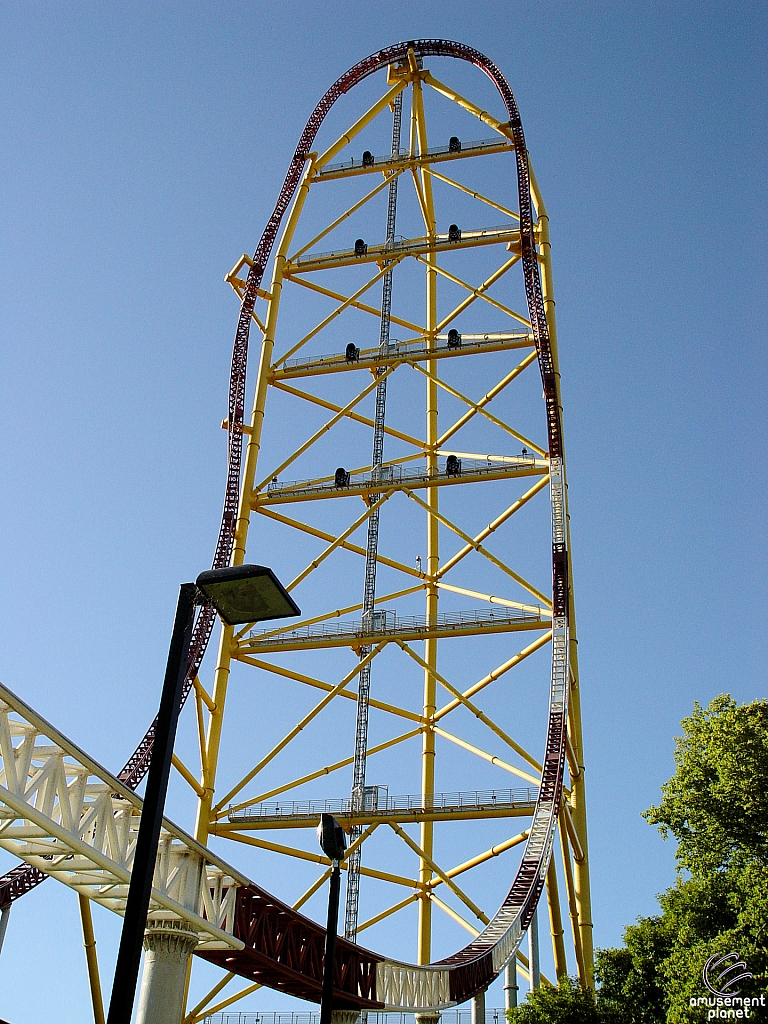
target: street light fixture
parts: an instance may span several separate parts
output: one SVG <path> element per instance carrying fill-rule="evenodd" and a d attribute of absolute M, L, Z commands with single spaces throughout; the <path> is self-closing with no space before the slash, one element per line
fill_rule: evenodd
<path fill-rule="evenodd" d="M 336 940 L 337 936 L 340 883 L 340 864 L 346 848 L 346 837 L 343 829 L 332 815 L 322 813 L 317 831 L 318 839 L 321 849 L 332 862 L 332 870 L 330 879 L 328 911 L 325 946 L 320 1015 L 319 1024 L 331 1024 Z"/>
<path fill-rule="evenodd" d="M 242 565 L 210 570 L 199 574 L 196 583 L 198 588 L 213 605 L 223 620 L 229 625 L 236 625 L 299 615 L 301 611 L 270 568 L 257 565 Z"/>
<path fill-rule="evenodd" d="M 208 571 L 200 574 L 196 583 L 181 584 L 159 709 L 155 722 L 154 741 L 116 965 L 107 1024 L 130 1024 L 157 855 L 158 846 L 188 655 L 192 636 L 195 605 L 209 601 L 227 625 L 233 625 L 299 615 L 300 610 L 271 570 L 265 566 L 244 565 Z"/>

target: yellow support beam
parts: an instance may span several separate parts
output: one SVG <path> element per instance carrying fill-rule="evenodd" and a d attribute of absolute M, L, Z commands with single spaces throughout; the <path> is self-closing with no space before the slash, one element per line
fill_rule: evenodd
<path fill-rule="evenodd" d="M 427 585 L 425 589 L 427 623 L 437 622 L 439 592 L 434 583 L 439 564 L 439 539 L 438 522 L 434 515 L 438 508 L 438 488 L 432 487 L 427 489 Z M 426 154 L 428 143 L 421 85 L 414 53 L 409 51 L 409 63 L 412 75 L 412 145 L 417 145 L 419 154 Z M 428 253 L 426 275 L 426 341 L 430 349 L 437 347 L 437 253 L 433 250 Z M 432 378 L 428 378 L 426 389 L 426 419 L 427 465 L 430 472 L 437 474 L 438 406 L 438 389 Z M 429 806 L 435 791 L 435 734 L 428 726 L 422 736 L 422 806 Z M 420 899 L 418 908 L 417 963 L 427 963 L 431 960 L 432 902 Z M 420 825 L 420 859 L 419 880 L 424 889 L 431 879 L 433 871 L 434 822 L 425 821 Z M 422 212 L 428 237 L 435 237 L 436 227 L 431 178 L 421 169 Z M 423 716 L 429 723 L 436 709 L 436 682 L 430 670 L 424 672 Z M 431 670 L 437 666 L 437 639 L 425 640 L 425 659 Z M 426 364 L 431 374 L 437 375 L 437 363 L 432 359 Z"/>
<path fill-rule="evenodd" d="M 330 690 L 322 700 L 301 719 L 299 723 L 295 726 L 233 787 L 226 794 L 213 809 L 217 812 L 235 796 L 281 752 L 312 721 L 328 706 L 335 696 L 345 689 L 354 678 L 358 676 L 363 667 L 373 659 L 383 644 L 372 650 Z"/>
<path fill-rule="evenodd" d="M 495 556 L 479 543 L 468 535 L 435 509 L 430 509 L 430 514 L 432 518 L 437 520 L 462 539 L 478 553 L 482 555 L 545 605 L 549 602 L 546 596 L 523 577 L 508 566 L 500 559 Z M 423 507 L 427 505 L 410 489 L 406 495 Z M 440 575 L 444 575 L 444 571 L 440 571 Z M 544 479 L 548 480 L 548 475 Z"/>
<path fill-rule="evenodd" d="M 277 853 L 297 859 L 327 866 L 331 864 L 330 860 L 322 855 L 256 838 L 256 837 L 229 830 L 226 826 L 217 825 L 211 827 L 211 833 L 220 836 L 251 846 Z M 361 865 L 360 871 L 363 875 L 406 887 L 413 888 L 418 887 L 418 882 L 414 879 L 393 873 L 383 871 Z M 347 870 L 347 864 L 344 860 L 341 865 L 342 870 Z"/>
<path fill-rule="evenodd" d="M 416 361 L 409 364 L 415 370 L 428 377 L 432 377 L 437 385 L 439 387 L 466 405 L 477 414 L 479 414 L 520 442 L 537 453 L 542 459 L 547 458 L 547 452 L 524 435 L 517 431 L 502 420 L 489 412 L 483 407 L 474 402 L 455 388 L 431 374 Z"/>
<path fill-rule="evenodd" d="M 294 396 L 325 409 L 336 412 L 342 412 L 346 418 L 365 426 L 373 428 L 374 423 L 371 419 L 353 411 L 346 411 L 334 403 L 286 384 L 282 381 L 275 381 L 272 386 L 288 394 Z M 384 434 L 398 439 L 419 449 L 415 455 L 406 458 L 419 458 L 424 448 L 423 442 L 401 431 L 384 425 Z M 265 480 L 257 492 L 269 481 Z M 402 360 L 403 364 L 408 360 Z"/>
<path fill-rule="evenodd" d="M 530 645 L 497 668 L 493 670 L 463 693 L 463 697 L 470 697 L 495 681 L 520 663 L 551 640 L 553 634 L 549 631 Z M 434 721 L 437 722 L 461 705 L 461 701 L 457 699 L 450 702 L 434 714 Z"/>
<path fill-rule="evenodd" d="M 420 898 L 420 893 L 416 892 L 359 925 L 357 929 L 358 933 L 371 927 L 385 919 L 393 915 Z"/>
<path fill-rule="evenodd" d="M 516 254 L 507 261 L 479 286 L 471 291 L 471 293 L 434 327 L 438 332 L 444 329 L 479 298 L 484 298 L 488 289 L 494 284 L 513 266 L 520 260 L 520 256 Z M 530 328 L 530 321 L 512 310 L 503 310 L 513 319 Z"/>
<path fill-rule="evenodd" d="M 468 291 L 474 298 L 480 298 L 505 314 L 525 325 L 530 326 L 530 322 L 521 315 L 487 294 L 483 286 L 477 289 L 441 267 L 437 267 L 437 272 L 448 280 Z M 519 261 L 519 257 L 516 257 L 504 264 L 504 273 Z M 445 329 L 454 317 L 450 316 L 439 323 L 439 330 Z M 421 256 L 415 256 L 419 262 L 426 263 Z M 466 239 L 469 245 L 470 239 Z"/>
<path fill-rule="evenodd" d="M 391 183 L 392 179 L 399 177 L 406 168 L 400 167 L 376 186 L 360 200 L 334 220 L 334 221 L 288 258 L 288 263 L 292 264 L 303 255 L 312 249 L 333 230 L 365 205 Z"/>
<path fill-rule="evenodd" d="M 89 897 L 78 892 L 78 898 L 83 935 L 83 942 L 85 950 L 94 1019 L 95 1024 L 105 1024 L 105 1019 L 96 947 L 96 941 L 94 932 Z"/>
<path fill-rule="evenodd" d="M 309 774 L 235 805 L 222 812 L 221 807 L 217 807 L 217 821 L 228 813 L 240 810 L 250 805 L 256 804 L 264 801 L 328 774 L 341 769 L 353 763 L 354 757 L 348 757 Z M 390 739 L 369 749 L 368 757 L 420 735 L 423 729 L 419 728 L 405 733 Z"/>
<path fill-rule="evenodd" d="M 551 857 L 546 879 L 546 893 L 555 968 L 556 976 L 559 979 L 568 975 L 563 935 L 564 934 L 561 915 L 556 868 L 554 857 Z"/>
<path fill-rule="evenodd" d="M 342 302 L 306 335 L 297 343 L 288 350 L 274 366 L 279 366 L 303 347 L 314 337 L 327 327 L 337 318 L 348 309 L 366 292 L 383 277 L 386 272 L 386 268 L 376 274 L 350 297 Z M 293 280 L 294 276 L 286 269 L 285 276 L 286 280 Z"/>
<path fill-rule="evenodd" d="M 252 479 L 248 494 L 248 508 L 252 507 L 254 493 L 262 490 L 267 483 L 286 469 L 336 425 L 350 411 L 370 394 L 377 386 L 377 379 L 375 379 L 339 411 L 286 459 L 275 468 L 254 488 Z M 381 379 L 390 375 L 397 366 L 393 365 L 381 375 Z"/>
<path fill-rule="evenodd" d="M 490 730 L 541 774 L 542 766 L 520 745 L 515 741 L 491 719 L 440 674 L 436 670 L 432 670 L 406 643 L 401 642 L 397 645 L 426 671 L 430 671 L 436 680 L 454 697 L 458 700 Z"/>
<path fill-rule="evenodd" d="M 496 385 L 491 389 L 450 427 L 438 440 L 438 448 L 443 448 L 446 442 L 474 417 L 529 366 L 537 360 L 539 354 L 534 350 L 516 367 L 511 371 Z"/>
<path fill-rule="evenodd" d="M 539 786 L 540 779 L 530 774 L 475 746 L 467 741 L 435 726 L 434 732 L 456 745 L 500 768 L 521 778 L 533 786 Z"/>
<path fill-rule="evenodd" d="M 356 300 L 355 296 L 349 297 L 311 281 L 305 280 L 296 274 L 291 277 L 291 282 L 346 304 L 350 307 L 371 314 L 380 320 L 381 310 L 360 302 Z M 424 335 L 424 328 L 402 319 L 393 314 L 390 318 L 391 322 L 411 331 L 418 336 Z M 294 348 L 275 363 L 275 368 L 282 366 L 295 350 Z M 382 276 L 378 275 L 364 290 Z"/>
<path fill-rule="evenodd" d="M 260 514 L 322 540 L 333 541 L 335 537 L 327 532 L 290 518 L 276 512 L 272 508 L 260 507 L 258 510 Z M 385 556 L 377 555 L 377 563 L 387 566 L 405 574 L 426 581 L 426 574 L 416 569 Z M 343 549 L 353 552 L 363 557 L 367 554 L 365 548 L 345 540 L 341 545 Z M 546 484 L 549 478 L 544 478 Z"/>
<path fill-rule="evenodd" d="M 447 184 L 484 203 L 500 212 L 506 216 L 519 221 L 519 214 L 499 204 L 485 196 L 481 193 L 474 191 L 450 178 L 430 168 L 427 171 L 433 177 Z"/>
<path fill-rule="evenodd" d="M 489 923 L 489 918 L 471 899 L 436 863 L 397 823 L 389 822 L 390 826 L 411 849 L 416 853 L 420 860 L 428 864 L 432 872 L 440 878 L 476 916 L 480 920 L 485 924 Z"/>
<path fill-rule="evenodd" d="M 366 508 L 365 512 L 357 519 L 331 543 L 301 572 L 286 586 L 286 590 L 290 592 L 313 572 L 328 557 L 362 526 L 368 520 L 375 510 L 379 509 L 395 492 L 396 488 L 390 488 L 372 505 Z"/>
<path fill-rule="evenodd" d="M 244 663 L 305 684 L 328 692 L 333 689 L 333 685 L 316 679 L 246 655 L 240 654 L 236 659 Z M 370 706 L 406 720 L 425 724 L 422 715 L 404 708 L 374 699 L 369 699 Z M 357 701 L 357 693 L 345 691 L 337 693 L 337 696 L 353 701 Z"/>
<path fill-rule="evenodd" d="M 436 574 L 438 579 L 442 578 L 462 560 L 467 554 L 476 549 L 476 545 L 480 544 L 517 512 L 532 498 L 547 486 L 549 482 L 548 476 L 537 481 L 527 492 L 514 502 L 499 516 L 478 534 L 464 547 L 439 568 Z M 538 593 L 534 594 L 551 610 L 551 601 Z"/>
<path fill-rule="evenodd" d="M 408 85 L 407 80 L 399 80 L 360 118 L 341 136 L 316 160 L 315 169 L 320 170 L 333 160 L 356 136 L 382 112 L 392 104 L 397 95 L 403 91 Z"/>
<path fill-rule="evenodd" d="M 505 841 L 447 871 L 448 877 L 453 878 L 486 862 L 491 859 L 524 842 L 530 834 L 528 829 Z M 442 879 L 438 879 L 431 882 L 429 886 L 434 887 L 442 883 Z"/>

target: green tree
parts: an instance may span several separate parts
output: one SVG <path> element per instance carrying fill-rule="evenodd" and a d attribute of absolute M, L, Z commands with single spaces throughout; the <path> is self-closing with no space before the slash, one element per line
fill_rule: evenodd
<path fill-rule="evenodd" d="M 617 949 L 599 949 L 596 953 L 596 978 L 599 984 L 598 1002 L 607 1017 L 613 1013 L 613 1018 L 623 1024 L 664 1024 L 666 1017 L 665 979 L 660 970 L 674 947 L 675 935 L 669 922 L 662 916 L 640 918 L 636 924 L 626 927 L 624 935 L 624 947 Z"/>
<path fill-rule="evenodd" d="M 514 1009 L 507 1011 L 508 1024 L 603 1024 L 603 1018 L 599 1016 L 594 997 L 591 991 L 582 988 L 578 981 L 564 976 L 560 981 L 557 988 L 542 985 L 539 989 L 529 992 L 524 1003 Z"/>
<path fill-rule="evenodd" d="M 681 722 L 685 733 L 677 738 L 675 751 L 676 773 L 662 788 L 662 802 L 644 813 L 649 823 L 658 825 L 664 838 L 671 834 L 678 842 L 676 857 L 680 868 L 688 869 L 694 877 L 703 877 L 732 863 L 741 864 L 754 859 L 768 864 L 768 701 L 761 700 L 739 706 L 729 695 L 720 695 L 705 709 L 695 702 L 693 714 Z"/>
<path fill-rule="evenodd" d="M 659 899 L 661 915 L 642 919 L 626 928 L 623 948 L 597 951 L 597 1011 L 625 1024 L 693 1024 L 706 1018 L 702 1007 L 691 1008 L 690 1000 L 704 995 L 701 972 L 710 955 L 737 951 L 756 977 L 741 984 L 743 995 L 766 993 L 768 974 L 768 701 L 737 705 L 729 695 L 720 695 L 705 710 L 695 703 L 693 714 L 682 721 L 683 735 L 676 740 L 676 773 L 662 788 L 662 802 L 645 813 L 646 820 L 657 825 L 663 836 L 677 839 L 678 879 Z"/>

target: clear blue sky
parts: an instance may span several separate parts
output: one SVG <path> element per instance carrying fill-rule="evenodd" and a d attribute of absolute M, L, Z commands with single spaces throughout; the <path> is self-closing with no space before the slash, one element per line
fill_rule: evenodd
<path fill-rule="evenodd" d="M 673 737 L 692 704 L 728 690 L 739 701 L 765 696 L 766 83 L 766 5 L 759 3 L 673 2 L 297 3 L 279 4 L 14 3 L 0 10 L 0 125 L 0 435 L 2 561 L 0 679 L 113 771 L 119 769 L 155 712 L 178 583 L 208 566 L 215 542 L 224 483 L 226 387 L 237 306 L 221 276 L 257 241 L 306 118 L 326 87 L 353 62 L 383 45 L 420 35 L 454 38 L 479 48 L 502 68 L 516 95 L 551 221 L 565 412 L 583 696 L 596 945 L 617 944 L 624 924 L 655 910 L 654 896 L 674 878 L 673 850 L 640 817 L 672 770 Z M 90 1014 L 76 903 L 72 892 L 50 881 L 15 906 L 0 963 L 0 1015 L 15 1024 L 76 1024 Z M 95 908 L 103 981 L 109 989 L 120 922 Z M 286 1002 L 263 990 L 245 1006 L 276 1008 Z"/>

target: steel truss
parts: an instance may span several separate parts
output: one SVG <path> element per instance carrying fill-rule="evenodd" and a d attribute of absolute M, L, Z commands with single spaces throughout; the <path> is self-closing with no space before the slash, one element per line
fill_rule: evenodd
<path fill-rule="evenodd" d="M 219 937 L 222 949 L 200 946 L 198 953 L 226 968 L 228 974 L 185 1018 L 192 1024 L 266 983 L 312 1000 L 318 992 L 320 931 L 298 912 L 329 877 L 326 862 L 316 852 L 262 838 L 262 829 L 275 827 L 274 816 L 241 813 L 354 765 L 354 754 L 259 791 L 259 777 L 324 711 L 357 700 L 358 679 L 384 651 L 395 650 L 423 679 L 423 698 L 415 709 L 378 698 L 374 680 L 369 705 L 401 729 L 365 751 L 366 758 L 418 739 L 422 762 L 420 805 L 413 816 L 352 803 L 345 824 L 355 831 L 353 857 L 384 825 L 415 861 L 416 871 L 359 865 L 360 876 L 396 887 L 397 900 L 356 928 L 361 932 L 417 904 L 416 965 L 341 944 L 343 970 L 337 982 L 337 1006 L 438 1011 L 483 990 L 513 956 L 527 964 L 517 947 L 545 890 L 558 976 L 568 971 L 553 847 L 558 835 L 576 968 L 583 983 L 592 985 L 592 946 L 583 757 L 564 454 L 548 218 L 530 163 L 515 100 L 500 70 L 476 50 L 443 40 L 421 40 L 388 47 L 354 66 L 322 98 L 302 135 L 272 216 L 253 256 L 243 256 L 226 278 L 242 300 L 230 378 L 228 481 L 214 566 L 245 561 L 252 515 L 257 514 L 260 539 L 277 526 L 318 544 L 313 558 L 287 586 L 297 593 L 341 555 L 372 555 L 355 534 L 399 501 L 419 509 L 426 523 L 425 564 L 412 565 L 376 546 L 374 563 L 403 581 L 392 592 L 375 598 L 374 612 L 364 603 L 311 608 L 302 623 L 265 631 L 224 627 L 210 692 L 196 675 L 214 624 L 211 608 L 201 609 L 197 622 L 184 693 L 193 695 L 200 753 L 200 773 L 174 758 L 175 766 L 199 799 L 193 849 L 200 851 L 214 834 L 324 868 L 291 909 L 226 867 L 236 890 L 236 922 Z M 504 806 L 466 805 L 458 817 L 476 821 L 530 815 L 527 828 L 449 868 L 436 861 L 435 822 L 455 819 L 456 812 L 435 813 L 437 740 L 535 787 L 535 801 Z M 222 785 L 216 776 L 223 748 L 228 681 L 233 660 L 256 667 L 274 680 L 322 691 L 320 701 L 286 734 L 269 743 L 241 776 Z M 539 762 L 475 697 L 546 647 L 552 654 L 545 752 Z M 423 220 L 422 233 L 319 252 L 320 242 L 395 182 L 413 188 Z M 409 447 L 408 455 L 345 469 L 346 479 L 325 475 L 293 482 L 288 475 L 304 454 L 345 425 L 374 429 L 380 419 L 380 436 Z M 463 636 L 485 640 L 528 629 L 536 638 L 466 686 L 438 668 L 438 646 Z M 552 560 L 532 579 L 492 548 L 526 508 L 539 509 L 548 489 Z M 326 414 L 322 425 L 276 462 L 263 444 L 271 391 Z M 373 73 L 387 70 L 383 96 L 321 154 L 312 149 L 319 129 L 337 99 Z M 495 139 L 430 148 L 424 99 L 427 89 L 479 119 Z M 495 117 L 434 76 L 424 61 L 431 56 L 458 58 L 479 67 L 498 89 L 507 116 Z M 424 435 L 364 412 L 374 397 L 409 373 L 422 377 L 426 395 Z M 455 878 L 518 846 L 523 852 L 508 893 L 495 915 L 479 907 Z M 441 508 L 441 496 L 469 486 L 481 498 L 518 480 L 526 487 L 479 532 L 463 527 Z M 406 96 L 410 98 L 410 142 L 384 157 L 348 158 L 355 138 Z M 309 197 L 347 182 L 369 191 L 299 249 L 294 249 Z M 459 180 L 463 160 L 508 159 L 516 168 L 517 205 L 473 191 Z M 493 402 L 529 379 L 537 362 L 547 437 L 531 437 Z M 373 294 L 408 268 L 421 269 L 426 282 L 426 309 L 420 323 L 377 305 Z M 350 337 L 354 352 L 323 355 L 316 346 L 350 311 L 375 317 L 409 336 L 374 346 L 369 331 Z M 351 670 L 330 682 L 273 656 L 347 647 L 358 657 Z M 301 338 L 290 337 L 279 314 L 288 291 L 330 301 L 330 312 Z M 503 377 L 475 399 L 451 381 L 450 366 L 509 356 Z M 433 191 L 438 182 L 476 201 L 477 221 L 439 231 Z M 473 940 L 453 956 L 431 964 L 434 907 L 469 931 Z M 54 863 L 36 849 L 20 853 L 32 868 L 0 879 L 0 905 L 37 883 Z M 153 737 L 151 728 L 117 780 L 108 783 L 127 800 L 147 770 Z M 259 331 L 261 347 L 252 416 L 244 422 L 246 358 L 252 325 Z M 487 454 L 463 450 L 462 431 L 481 422 L 494 429 L 504 449 Z M 476 744 L 445 720 L 463 708 L 488 729 L 490 750 Z M 498 256 L 494 271 L 467 282 L 453 258 L 476 252 Z M 485 566 L 504 594 L 470 586 L 454 571 L 469 559 Z M 311 518 L 321 503 L 353 513 L 339 529 Z M 336 398 L 312 382 L 363 380 L 353 397 Z M 524 310 L 502 290 L 516 266 L 523 272 Z M 439 395 L 464 408 L 449 426 L 437 427 Z M 438 279 L 464 296 L 449 308 L 438 307 Z M 440 595 L 461 595 L 467 610 L 447 615 L 439 610 Z M 249 986 L 213 1005 L 213 1001 L 237 974 L 249 978 Z M 397 611 L 415 596 L 424 598 L 423 616 Z M 489 330 L 481 309 L 505 320 L 504 330 Z M 262 283 L 280 233 L 268 288 Z M 418 821 L 418 842 L 406 829 Z M 337 622 L 361 612 L 360 622 Z M 127 881 L 115 867 L 114 885 Z"/>

